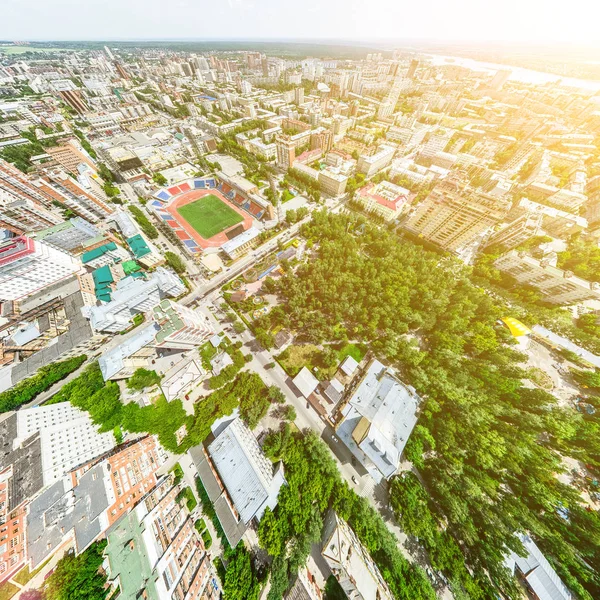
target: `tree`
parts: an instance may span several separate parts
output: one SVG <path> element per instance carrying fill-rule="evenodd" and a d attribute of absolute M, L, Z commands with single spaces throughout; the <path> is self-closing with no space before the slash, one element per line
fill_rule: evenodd
<path fill-rule="evenodd" d="M 58 563 L 52 574 L 47 580 L 45 595 L 47 600 L 105 600 L 106 592 L 105 588 L 106 582 L 106 576 L 99 571 L 103 561 L 102 551 L 106 545 L 106 540 L 96 542 L 80 555 L 76 556 L 72 553 L 66 554 Z"/>
<path fill-rule="evenodd" d="M 182 274 L 186 272 L 186 265 L 182 258 L 176 254 L 170 251 L 165 251 L 164 256 L 168 264 L 177 274 Z"/>
<path fill-rule="evenodd" d="M 167 185 L 168 182 L 166 178 L 159 172 L 155 172 L 152 177 L 154 182 L 159 186 L 163 186 Z"/>
<path fill-rule="evenodd" d="M 224 595 L 227 600 L 258 600 L 261 586 L 256 573 L 253 567 L 250 554 L 241 542 L 227 557 L 228 562 L 223 583 L 223 589 Z"/>
<path fill-rule="evenodd" d="M 286 396 L 278 386 L 273 385 L 268 388 L 269 399 L 273 402 L 283 404 L 286 400 Z"/>
<path fill-rule="evenodd" d="M 127 382 L 127 387 L 132 390 L 140 391 L 147 387 L 149 387 L 160 384 L 161 377 L 153 370 L 149 370 L 142 368 L 138 368 L 129 379 Z"/>

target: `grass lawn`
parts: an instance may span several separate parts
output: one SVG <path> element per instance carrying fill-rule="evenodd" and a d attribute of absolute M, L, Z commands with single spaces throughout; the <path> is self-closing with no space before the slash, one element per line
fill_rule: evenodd
<path fill-rule="evenodd" d="M 278 356 L 276 357 L 284 369 L 291 377 L 295 377 L 305 365 L 312 373 L 313 366 L 319 366 L 319 358 L 321 355 L 321 350 L 316 346 L 309 343 L 304 345 L 293 345 L 288 348 Z"/>
<path fill-rule="evenodd" d="M 348 356 L 352 356 L 359 364 L 364 357 L 367 350 L 365 346 L 357 344 L 345 344 L 342 348 L 338 349 L 336 348 L 340 362 L 340 363 Z"/>
<path fill-rule="evenodd" d="M 204 239 L 208 239 L 228 228 L 243 221 L 243 217 L 216 196 L 214 195 L 209 195 L 181 207 L 176 210 Z"/>
<path fill-rule="evenodd" d="M 3 582 L 5 583 L 0 584 L 0 600 L 8 600 L 11 598 L 19 591 L 18 587 L 8 582 Z"/>

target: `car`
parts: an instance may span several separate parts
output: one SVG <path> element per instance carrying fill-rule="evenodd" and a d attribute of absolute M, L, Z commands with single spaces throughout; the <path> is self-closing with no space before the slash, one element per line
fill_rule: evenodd
<path fill-rule="evenodd" d="M 339 441 L 337 437 L 334 435 L 332 435 L 331 438 L 333 442 L 337 443 Z"/>

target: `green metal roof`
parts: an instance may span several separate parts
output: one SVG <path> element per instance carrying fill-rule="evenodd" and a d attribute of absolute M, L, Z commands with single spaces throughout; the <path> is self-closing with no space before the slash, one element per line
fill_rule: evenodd
<path fill-rule="evenodd" d="M 123 262 L 121 265 L 123 269 L 126 276 L 141 270 L 141 268 L 137 263 L 135 260 L 130 260 Z"/>
<path fill-rule="evenodd" d="M 92 272 L 92 276 L 94 281 L 95 293 L 97 299 L 107 302 L 111 301 L 111 289 L 110 284 L 114 282 L 114 279 L 108 265 L 106 265 Z"/>
<path fill-rule="evenodd" d="M 136 258 L 140 258 L 150 253 L 151 251 L 145 241 L 143 237 L 139 234 L 138 234 L 126 240 L 131 250 L 134 254 Z"/>
<path fill-rule="evenodd" d="M 116 250 L 117 246 L 114 242 L 110 242 L 92 250 L 86 252 L 82 254 L 81 259 L 84 264 L 89 262 L 101 256 L 107 252 L 112 250 Z"/>

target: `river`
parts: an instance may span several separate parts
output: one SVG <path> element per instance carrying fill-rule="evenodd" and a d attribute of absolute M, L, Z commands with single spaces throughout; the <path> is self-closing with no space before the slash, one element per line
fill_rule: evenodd
<path fill-rule="evenodd" d="M 480 61 L 474 59 L 450 56 L 428 54 L 427 56 L 431 59 L 433 65 L 456 64 L 477 71 L 489 72 L 492 73 L 498 70 L 510 70 L 511 74 L 508 80 L 540 85 L 560 81 L 562 86 L 578 88 L 590 92 L 600 91 L 600 81 L 565 77 L 559 75 L 518 67 Z"/>

